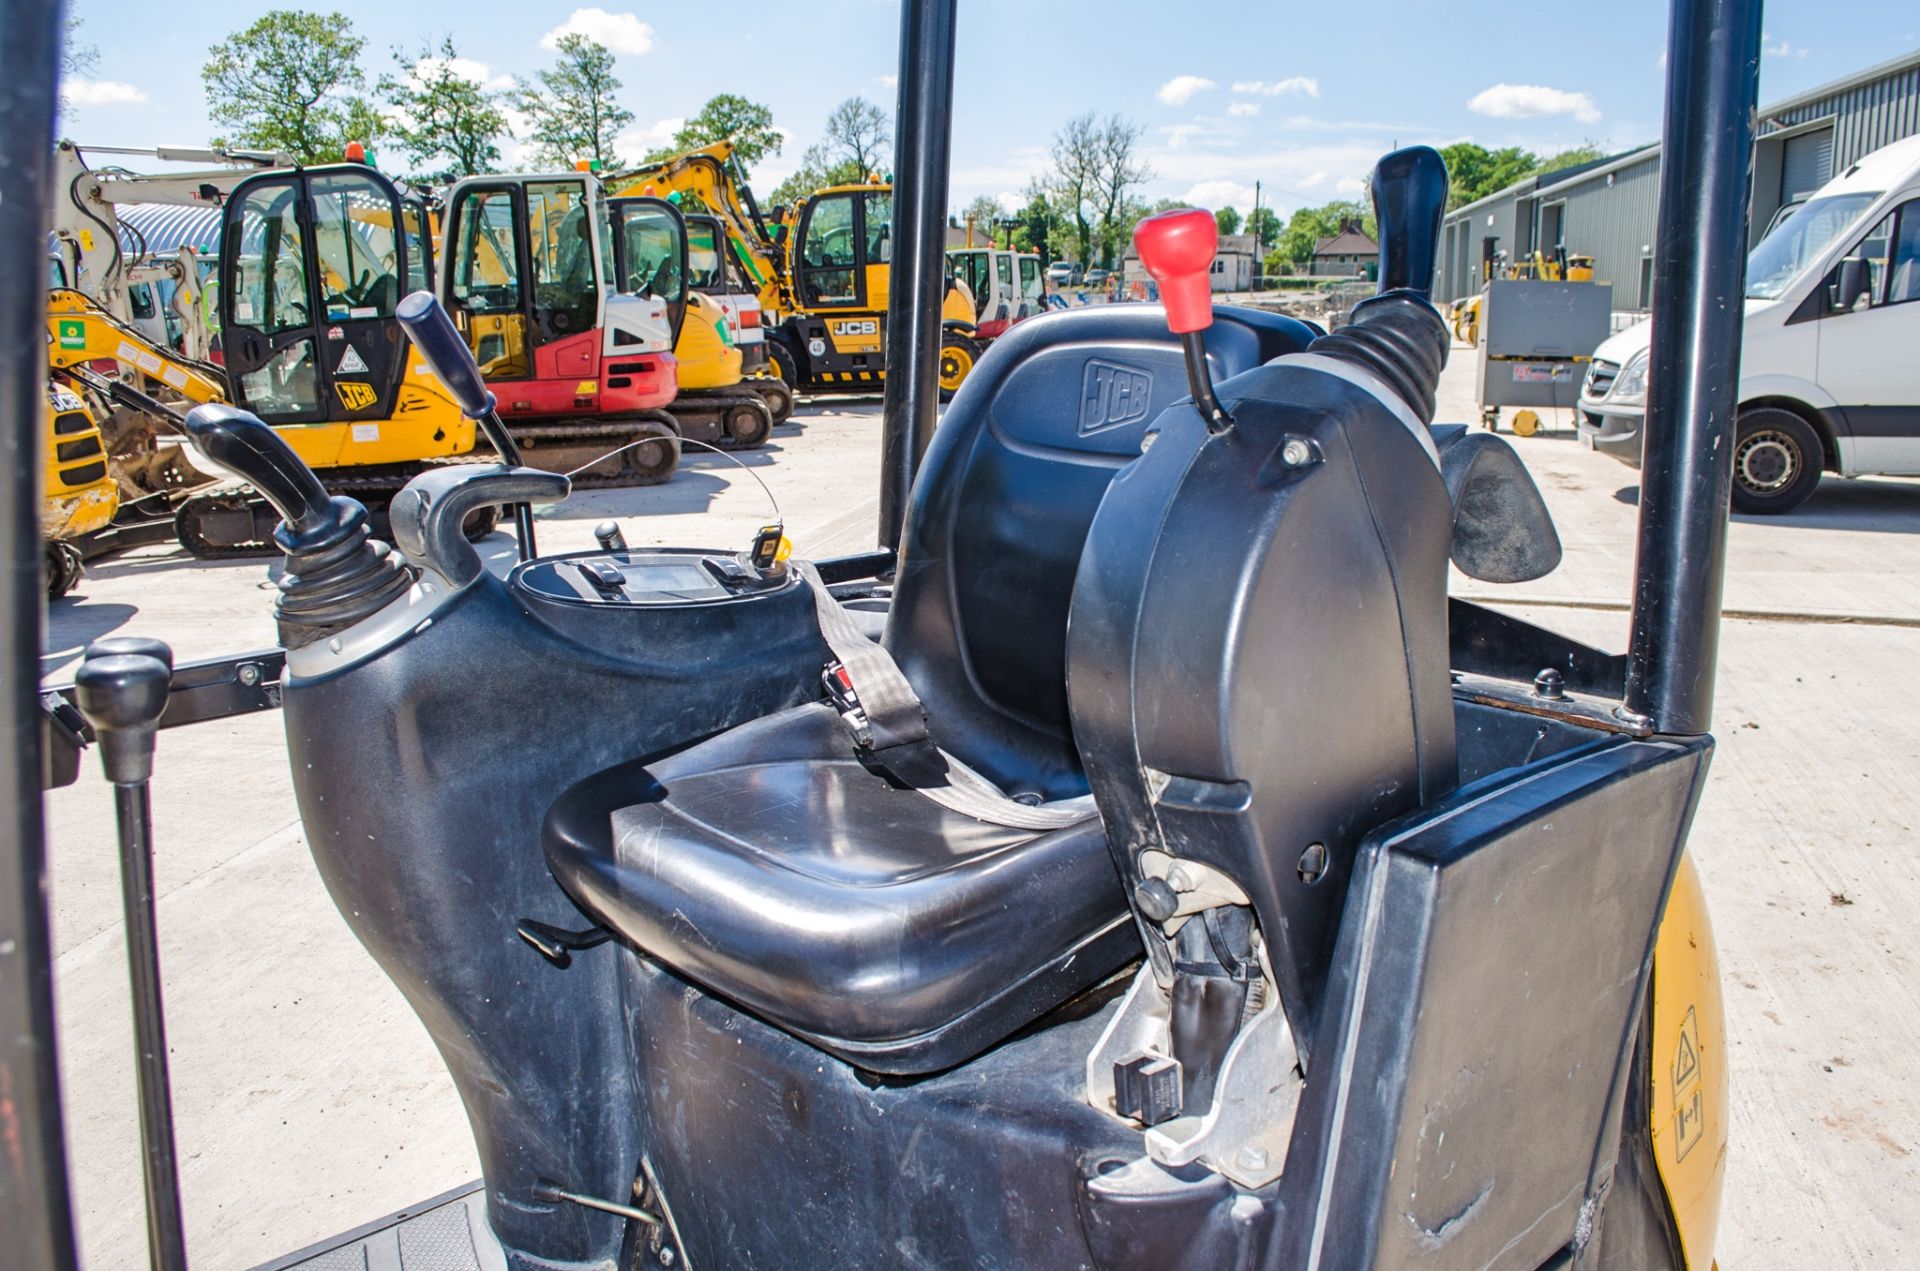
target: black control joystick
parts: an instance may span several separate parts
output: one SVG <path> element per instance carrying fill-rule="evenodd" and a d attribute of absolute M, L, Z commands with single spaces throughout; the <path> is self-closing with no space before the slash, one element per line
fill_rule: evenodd
<path fill-rule="evenodd" d="M 1429 301 L 1448 186 L 1447 172 L 1441 156 L 1430 147 L 1416 146 L 1394 151 L 1380 160 L 1370 178 L 1380 241 L 1379 293 L 1355 306 L 1346 326 L 1313 342 L 1308 351 L 1355 363 L 1389 384 L 1425 424 L 1433 421 L 1437 383 L 1446 362 L 1450 343 L 1447 328 Z"/>
<path fill-rule="evenodd" d="M 287 572 L 280 582 L 276 611 L 281 641 L 289 649 L 302 647 L 344 630 L 404 595 L 414 578 L 385 544 L 372 539 L 365 507 L 351 498 L 329 496 L 317 477 L 273 430 L 249 412 L 224 404 L 205 404 L 192 409 L 183 425 L 190 442 L 209 460 L 244 477 L 284 518 L 273 537 L 287 556 Z"/>
<path fill-rule="evenodd" d="M 172 652 L 158 641 L 124 639 L 97 642 L 75 675 L 75 702 L 94 732 L 107 777 L 114 784 L 133 1013 L 138 1055 L 138 1083 L 151 1267 L 185 1271 L 186 1258 L 172 1113 L 153 889 L 152 831 L 149 783 L 152 773 L 158 723 L 168 703 Z M 134 646 L 142 652 L 119 652 Z"/>

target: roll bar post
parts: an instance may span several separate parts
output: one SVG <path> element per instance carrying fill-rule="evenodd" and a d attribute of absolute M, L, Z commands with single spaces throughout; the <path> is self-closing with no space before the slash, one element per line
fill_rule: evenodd
<path fill-rule="evenodd" d="M 945 276 L 945 225 L 948 200 L 957 0 L 903 0 L 894 156 L 892 268 L 885 338 L 887 373 L 884 394 L 879 536 L 882 547 L 898 551 L 916 469 L 933 436 L 938 410 L 938 369 Z"/>
<path fill-rule="evenodd" d="M 54 1017 L 42 779 L 42 741 L 37 679 L 43 607 L 40 454 L 45 335 L 45 207 L 53 154 L 56 65 L 65 7 L 40 0 L 0 0 L 0 80 L 10 87 L 0 98 L 0 336 L 0 562 L 4 562 L 4 597 L 0 602 L 0 690 L 5 720 L 0 742 L 0 820 L 0 1227 L 6 1248 L 0 1259 L 20 1271 L 71 1271 L 77 1259 L 65 1148 Z"/>
<path fill-rule="evenodd" d="M 1654 344 L 1649 373 L 1632 623 L 1625 690 L 1625 711 L 1646 718 L 1660 734 L 1691 735 L 1707 732 L 1711 721 L 1732 478 L 1761 20 L 1761 0 L 1672 0 L 1652 309 Z"/>

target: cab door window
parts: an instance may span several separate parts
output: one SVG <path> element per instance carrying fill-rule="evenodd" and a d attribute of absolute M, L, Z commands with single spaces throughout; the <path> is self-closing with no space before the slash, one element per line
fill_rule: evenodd
<path fill-rule="evenodd" d="M 1035 257 L 1020 257 L 1019 264 L 1021 295 L 1029 301 L 1036 301 L 1044 297 L 1044 284 L 1040 268 L 1040 261 Z"/>
<path fill-rule="evenodd" d="M 581 181 L 532 182 L 526 186 L 530 279 L 534 298 L 535 344 L 543 344 L 591 330 L 597 325 L 599 294 L 595 260 L 599 245 Z"/>
<path fill-rule="evenodd" d="M 873 265 L 891 264 L 891 226 L 892 196 L 889 190 L 870 192 L 864 195 L 864 231 L 866 247 L 866 264 Z"/>
<path fill-rule="evenodd" d="M 395 210 L 382 193 L 357 173 L 333 173 L 311 177 L 312 220 L 326 314 L 330 321 L 381 319 L 392 317 L 401 295 L 400 226 L 395 225 Z"/>
<path fill-rule="evenodd" d="M 815 201 L 809 211 L 801 248 L 801 268 L 803 295 L 808 303 L 855 303 L 858 298 L 856 275 L 858 246 L 854 193 L 825 196 Z"/>
<path fill-rule="evenodd" d="M 996 273 L 1001 293 L 1006 296 L 1013 296 L 1014 292 L 1013 263 L 1011 256 L 996 254 L 994 258 Z"/>
<path fill-rule="evenodd" d="M 1895 226 L 1888 235 L 1887 278 L 1880 292 L 1880 303 L 1888 305 L 1920 301 L 1920 198 L 1903 204 L 1895 214 Z"/>
<path fill-rule="evenodd" d="M 723 257 L 724 245 L 720 240 L 716 224 L 708 221 L 689 220 L 687 224 L 689 267 L 688 285 L 691 290 L 716 294 L 728 289 Z"/>
<path fill-rule="evenodd" d="M 430 290 L 432 286 L 431 239 L 426 210 L 419 201 L 409 201 L 403 204 L 403 220 L 407 249 L 407 273 L 404 290 L 408 294 L 421 290 Z"/>
<path fill-rule="evenodd" d="M 524 294 L 516 242 L 516 220 L 513 189 L 502 187 L 464 190 L 449 213 L 449 301 L 484 376 L 491 379 L 525 378 L 532 370 L 525 339 Z"/>
<path fill-rule="evenodd" d="M 221 302 L 228 329 L 225 354 L 244 406 L 266 419 L 312 417 L 322 412 L 308 277 L 308 233 L 300 207 L 300 183 L 290 180 L 258 183 L 244 193 L 240 208 L 229 213 L 226 249 L 230 292 Z"/>

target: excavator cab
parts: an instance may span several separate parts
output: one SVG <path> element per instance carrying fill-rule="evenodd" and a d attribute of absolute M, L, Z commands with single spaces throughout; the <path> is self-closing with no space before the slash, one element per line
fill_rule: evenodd
<path fill-rule="evenodd" d="M 233 190 L 225 214 L 219 300 L 225 359 L 236 402 L 273 424 L 345 422 L 392 419 L 406 369 L 408 345 L 393 315 L 400 297 L 423 286 L 431 274 L 431 249 L 424 206 L 416 199 L 404 199 L 389 179 L 362 164 L 346 164 L 275 172 L 246 179 Z"/>
<path fill-rule="evenodd" d="M 598 180 L 586 172 L 545 176 L 487 176 L 461 181 L 447 195 L 440 294 L 489 382 L 500 382 L 503 414 L 584 415 L 652 410 L 671 402 L 676 385 L 671 350 L 674 336 L 665 303 L 621 290 L 616 284 L 613 240 Z"/>

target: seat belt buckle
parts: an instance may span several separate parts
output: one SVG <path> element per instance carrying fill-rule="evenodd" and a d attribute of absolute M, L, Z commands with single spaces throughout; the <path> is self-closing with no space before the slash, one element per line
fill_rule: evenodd
<path fill-rule="evenodd" d="M 836 659 L 827 663 L 822 674 L 822 681 L 829 699 L 853 735 L 857 745 L 863 749 L 871 749 L 874 738 L 870 720 L 853 685 L 851 677 L 843 663 Z"/>

